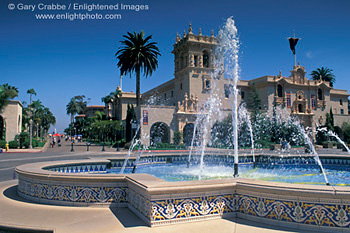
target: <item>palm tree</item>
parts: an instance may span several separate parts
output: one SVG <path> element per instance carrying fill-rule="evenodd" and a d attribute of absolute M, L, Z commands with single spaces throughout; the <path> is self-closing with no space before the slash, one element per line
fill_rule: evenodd
<path fill-rule="evenodd" d="M 74 98 L 71 98 L 70 102 L 67 104 L 66 109 L 68 115 L 71 115 L 71 124 L 73 124 L 74 118 L 74 116 L 78 113 L 82 111 L 81 105 L 80 105 L 76 99 L 76 98 L 72 97 Z"/>
<path fill-rule="evenodd" d="M 43 132 L 42 132 L 43 130 L 45 135 L 47 134 L 50 127 L 52 125 L 56 124 L 56 119 L 52 112 L 46 107 L 44 107 L 42 112 L 41 121 L 41 138 L 43 138 Z"/>
<path fill-rule="evenodd" d="M 32 102 L 32 95 L 35 95 L 36 97 L 37 94 L 33 88 L 32 88 L 28 90 L 27 89 L 27 94 L 30 94 L 30 105 Z"/>
<path fill-rule="evenodd" d="M 109 116 L 109 104 L 112 102 L 113 98 L 113 97 L 110 93 L 109 95 L 105 95 L 107 96 L 101 98 L 101 101 L 104 102 L 107 109 L 107 119 Z"/>
<path fill-rule="evenodd" d="M 110 93 L 110 96 L 114 97 L 113 98 L 113 100 L 119 99 L 122 95 L 122 92 L 120 88 L 118 87 L 116 90 L 116 91 Z"/>
<path fill-rule="evenodd" d="M 119 61 L 118 61 L 117 65 L 120 69 L 121 75 L 127 74 L 136 73 L 136 105 L 139 106 L 140 102 L 140 74 L 142 70 L 145 76 L 146 77 L 151 76 L 158 66 L 157 57 L 161 55 L 157 46 L 156 47 L 157 42 L 149 42 L 152 37 L 151 35 L 144 38 L 144 32 L 142 31 L 139 33 L 133 33 L 128 32 L 127 35 L 122 36 L 126 39 L 120 42 L 123 46 L 119 48 L 119 49 L 115 55 Z"/>
<path fill-rule="evenodd" d="M 32 123 L 33 119 L 32 121 L 33 114 L 33 110 L 31 107 L 30 110 L 31 108 L 30 113 L 30 117 L 29 115 L 30 121 L 29 119 L 30 124 L 30 128 L 29 132 L 30 138 L 30 143 L 29 148 L 32 149 L 32 142 L 33 130 Z M 28 90 L 27 89 L 27 94 L 30 94 L 30 104 L 29 106 L 33 105 L 32 104 L 32 95 L 37 95 L 37 94 L 33 88 L 32 88 Z"/>
<path fill-rule="evenodd" d="M 329 82 L 331 87 L 333 87 L 333 85 L 335 82 L 335 75 L 333 74 L 333 70 L 326 67 L 320 67 L 322 68 L 317 68 L 317 69 L 311 72 L 311 76 L 313 80 L 320 80 L 327 81 Z"/>
<path fill-rule="evenodd" d="M 9 100 L 14 98 L 18 96 L 18 89 L 16 87 L 12 86 L 11 86 L 6 83 L 7 84 L 0 85 L 0 113 L 8 103 Z"/>
<path fill-rule="evenodd" d="M 38 137 L 39 123 L 40 125 L 41 119 L 41 112 L 44 106 L 43 106 L 41 101 L 39 99 L 37 100 L 32 102 L 32 105 L 31 103 L 30 107 L 32 110 L 33 115 L 32 116 L 32 120 L 33 120 L 36 131 L 36 137 Z"/>

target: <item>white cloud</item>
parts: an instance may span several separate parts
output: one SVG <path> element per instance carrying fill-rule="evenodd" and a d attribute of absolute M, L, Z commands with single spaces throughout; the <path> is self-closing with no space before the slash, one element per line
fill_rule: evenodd
<path fill-rule="evenodd" d="M 311 51 L 307 51 L 309 52 L 306 52 L 306 57 L 310 59 L 311 59 L 315 56 L 314 55 Z"/>

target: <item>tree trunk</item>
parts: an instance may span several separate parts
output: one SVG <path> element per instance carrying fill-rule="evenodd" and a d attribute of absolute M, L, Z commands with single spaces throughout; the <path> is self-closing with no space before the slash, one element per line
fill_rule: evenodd
<path fill-rule="evenodd" d="M 140 70 L 137 70 L 136 73 L 136 106 L 139 106 L 140 104 Z"/>

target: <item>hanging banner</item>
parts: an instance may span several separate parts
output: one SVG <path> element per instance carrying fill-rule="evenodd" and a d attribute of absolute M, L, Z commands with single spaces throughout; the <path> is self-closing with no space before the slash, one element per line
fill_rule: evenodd
<path fill-rule="evenodd" d="M 290 108 L 291 108 L 291 94 L 290 93 L 286 93 L 287 103 L 287 107 Z"/>
<path fill-rule="evenodd" d="M 143 125 L 148 125 L 148 111 L 147 110 L 143 110 Z"/>
<path fill-rule="evenodd" d="M 288 38 L 290 46 L 290 48 L 294 55 L 295 55 L 296 51 L 295 53 L 295 48 L 299 39 L 300 38 Z"/>
<path fill-rule="evenodd" d="M 311 95 L 311 97 L 312 109 L 315 110 L 316 108 L 316 96 L 315 95 Z"/>

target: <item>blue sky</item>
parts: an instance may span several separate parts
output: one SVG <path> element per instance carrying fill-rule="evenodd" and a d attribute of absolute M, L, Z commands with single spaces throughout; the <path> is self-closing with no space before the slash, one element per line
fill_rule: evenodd
<path fill-rule="evenodd" d="M 123 33 L 144 30 L 147 35 L 152 34 L 160 49 L 162 55 L 159 59 L 159 66 L 156 72 L 150 77 L 141 81 L 141 91 L 143 92 L 172 78 L 174 72 L 173 57 L 171 53 L 177 32 L 181 34 L 188 29 L 188 24 L 192 23 L 193 31 L 197 34 L 200 27 L 203 33 L 209 35 L 211 30 L 216 34 L 227 18 L 232 16 L 236 23 L 239 32 L 241 44 L 240 56 L 241 78 L 247 80 L 266 75 L 277 75 L 281 69 L 283 75 L 288 76 L 294 62 L 287 39 L 293 32 L 302 39 L 297 46 L 297 61 L 304 65 L 308 76 L 311 71 L 322 66 L 332 68 L 337 78 L 335 88 L 349 90 L 348 71 L 350 64 L 349 54 L 350 30 L 350 1 L 346 0 L 234 0 L 227 1 L 187 0 L 166 1 L 162 0 L 137 1 L 95 0 L 0 0 L 0 83 L 6 83 L 18 87 L 20 92 L 18 100 L 30 101 L 26 91 L 33 87 L 38 94 L 34 99 L 40 99 L 45 106 L 49 107 L 57 118 L 56 128 L 60 133 L 68 125 L 70 117 L 66 115 L 65 106 L 73 96 L 82 94 L 91 99 L 89 104 L 102 105 L 101 98 L 115 89 L 119 83 L 119 73 L 114 55 L 118 48 Z M 57 12 L 39 11 L 32 12 L 7 9 L 10 3 L 38 4 L 42 2 L 48 4 L 52 3 L 67 4 L 71 3 L 128 4 L 149 4 L 149 10 L 137 12 L 133 11 L 115 12 L 122 14 L 122 20 L 87 20 L 83 21 L 53 20 L 35 20 L 35 14 Z M 124 78 L 123 91 L 135 91 L 135 78 Z"/>

